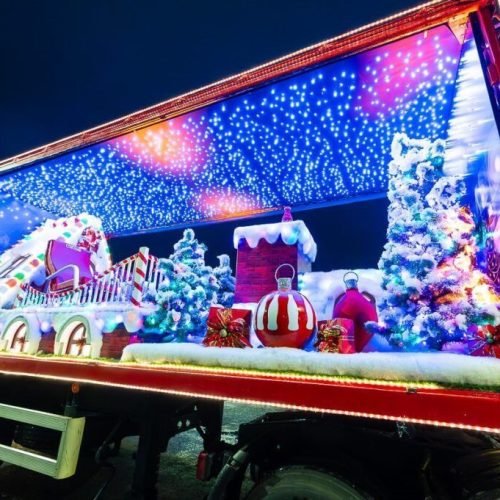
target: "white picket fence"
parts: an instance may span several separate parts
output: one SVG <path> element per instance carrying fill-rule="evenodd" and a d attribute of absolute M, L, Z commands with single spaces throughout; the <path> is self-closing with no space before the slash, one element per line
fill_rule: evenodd
<path fill-rule="evenodd" d="M 79 286 L 73 290 L 62 292 L 43 292 L 29 285 L 22 285 L 14 307 L 19 308 L 34 306 L 53 307 L 62 306 L 111 303 L 126 303 L 131 302 L 137 305 L 141 303 L 148 293 L 155 293 L 163 277 L 162 273 L 158 268 L 158 258 L 148 255 L 148 248 L 142 248 L 138 253 L 116 264 L 104 272 L 94 276 L 92 280 Z"/>

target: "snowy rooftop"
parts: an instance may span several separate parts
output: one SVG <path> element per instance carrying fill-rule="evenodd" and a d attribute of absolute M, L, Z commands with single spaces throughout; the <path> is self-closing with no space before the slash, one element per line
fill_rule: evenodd
<path fill-rule="evenodd" d="M 313 263 L 317 254 L 317 246 L 312 236 L 304 222 L 300 220 L 291 221 L 242 227 L 235 228 L 233 240 L 235 249 L 237 249 L 240 241 L 245 240 L 251 248 L 255 248 L 261 239 L 265 239 L 268 243 L 272 244 L 276 242 L 280 236 L 286 245 L 293 245 L 297 243 L 302 254 Z"/>

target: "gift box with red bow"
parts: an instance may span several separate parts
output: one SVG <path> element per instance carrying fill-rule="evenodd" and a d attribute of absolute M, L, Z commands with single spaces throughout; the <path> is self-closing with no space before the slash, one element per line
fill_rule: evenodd
<path fill-rule="evenodd" d="M 478 328 L 474 339 L 469 343 L 470 347 L 470 354 L 474 356 L 490 356 L 500 358 L 500 325 L 495 326 L 491 325 L 478 327 Z"/>
<path fill-rule="evenodd" d="M 318 323 L 318 328 L 317 339 L 314 346 L 318 352 L 329 352 L 347 354 L 356 353 L 354 331 L 354 323 L 352 320 L 344 318 L 337 318 L 332 320 L 320 321 Z"/>
<path fill-rule="evenodd" d="M 212 306 L 210 309 L 207 324 L 207 332 L 203 341 L 203 345 L 211 347 L 251 347 L 249 339 L 251 319 L 252 312 L 249 310 L 226 308 Z"/>

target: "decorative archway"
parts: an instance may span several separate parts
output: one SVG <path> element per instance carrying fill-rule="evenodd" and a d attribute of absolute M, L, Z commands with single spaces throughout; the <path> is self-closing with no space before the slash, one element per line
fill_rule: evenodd
<path fill-rule="evenodd" d="M 81 322 L 77 322 L 70 333 L 68 338 L 65 355 L 80 356 L 83 354 L 85 346 L 88 345 L 88 337 L 87 328 L 85 324 Z"/>
<path fill-rule="evenodd" d="M 26 322 L 20 321 L 12 328 L 15 328 L 12 338 L 10 342 L 10 346 L 8 346 L 8 350 L 12 352 L 24 352 L 24 347 L 26 343 L 27 332 L 28 330 Z"/>
<path fill-rule="evenodd" d="M 54 349 L 55 354 L 67 356 L 84 357 L 89 357 L 94 358 L 100 355 L 102 344 L 102 334 L 98 330 L 91 319 L 81 315 L 75 315 L 66 320 L 57 330 Z"/>
<path fill-rule="evenodd" d="M 36 318 L 24 316 L 14 316 L 7 324 L 0 334 L 0 350 L 15 353 L 36 354 L 40 340 L 40 329 Z"/>

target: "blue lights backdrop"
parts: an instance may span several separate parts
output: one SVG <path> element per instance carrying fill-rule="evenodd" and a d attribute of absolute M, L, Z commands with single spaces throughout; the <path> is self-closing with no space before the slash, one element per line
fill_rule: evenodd
<path fill-rule="evenodd" d="M 34 219 L 43 215 L 66 216 L 84 211 L 101 217 L 106 231 L 115 235 L 224 218 L 233 218 L 287 205 L 302 207 L 386 192 L 391 141 L 396 132 L 405 132 L 413 138 L 446 138 L 455 87 L 461 45 L 448 27 L 442 26 L 381 47 L 312 69 L 207 107 L 134 132 L 0 177 L 0 217 L 12 218 L 11 211 L 18 210 L 18 231 L 31 229 Z M 7 201 L 15 198 L 17 206 Z M 33 213 L 33 206 L 41 212 Z"/>

